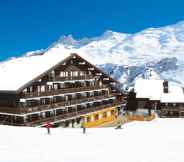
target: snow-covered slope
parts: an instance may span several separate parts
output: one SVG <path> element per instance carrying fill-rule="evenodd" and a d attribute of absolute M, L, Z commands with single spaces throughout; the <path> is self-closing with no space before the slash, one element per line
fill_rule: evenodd
<path fill-rule="evenodd" d="M 116 130 L 113 128 L 100 128 L 102 129 L 95 128 L 87 129 L 87 134 L 82 134 L 82 129 L 70 129 L 60 128 L 51 130 L 51 135 L 46 135 L 46 128 L 26 128 L 16 127 L 0 126 L 0 161 L 3 162 L 123 162 L 121 161 L 130 162 L 184 162 L 184 151 L 183 147 L 184 143 L 184 119 L 157 119 L 150 122 L 134 122 L 124 125 L 123 124 L 123 129 Z"/>
<path fill-rule="evenodd" d="M 167 79 L 178 83 L 184 85 L 184 23 L 183 21 L 176 24 L 164 27 L 158 28 L 152 28 L 146 29 L 140 32 L 133 34 L 120 33 L 111 31 L 107 31 L 99 37 L 91 38 L 84 38 L 79 40 L 75 40 L 71 35 L 67 36 L 62 36 L 59 40 L 55 42 L 46 49 L 34 52 L 30 52 L 25 54 L 26 58 L 32 60 L 33 57 L 40 56 L 41 58 L 46 57 L 54 57 L 59 59 L 61 54 L 62 55 L 65 53 L 71 53 L 75 52 L 80 54 L 87 59 L 92 63 L 97 65 L 111 75 L 126 85 L 129 86 L 133 84 L 136 78 L 140 78 L 141 77 L 145 78 L 149 77 L 149 73 L 150 69 L 156 73 L 156 78 L 160 77 L 162 79 Z M 21 61 L 19 60 L 23 58 L 14 59 L 7 62 L 2 63 L 0 66 L 0 75 L 2 70 L 7 69 L 7 67 L 14 62 Z M 30 67 L 27 68 L 32 68 L 30 62 Z"/>

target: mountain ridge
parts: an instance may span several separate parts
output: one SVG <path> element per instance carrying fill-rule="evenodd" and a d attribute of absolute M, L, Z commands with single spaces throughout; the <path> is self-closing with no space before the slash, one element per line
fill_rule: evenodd
<path fill-rule="evenodd" d="M 146 74 L 150 69 L 155 72 L 160 79 L 165 79 L 184 85 L 184 42 L 184 21 L 181 21 L 175 24 L 157 28 L 149 28 L 133 34 L 122 33 L 109 30 L 105 31 L 102 35 L 97 37 L 76 39 L 71 35 L 66 36 L 62 36 L 56 41 L 50 45 L 47 49 L 43 49 L 26 53 L 22 57 L 31 57 L 39 55 L 44 55 L 61 54 L 65 52 L 74 53 L 81 53 L 88 56 L 90 61 L 95 64 L 113 77 L 118 80 L 125 85 L 126 88 L 130 86 L 134 83 L 136 79 L 141 77 L 145 77 L 150 78 Z"/>

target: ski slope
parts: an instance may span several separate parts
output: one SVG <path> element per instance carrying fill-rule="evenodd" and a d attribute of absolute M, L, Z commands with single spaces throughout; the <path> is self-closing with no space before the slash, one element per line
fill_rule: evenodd
<path fill-rule="evenodd" d="M 123 129 L 105 128 L 101 128 L 87 129 L 87 134 L 82 134 L 82 130 L 78 128 L 74 129 L 63 128 L 51 129 L 51 135 L 47 135 L 45 128 L 25 128 L 4 126 L 0 126 L 0 162 L 184 162 L 184 119 L 155 119 L 154 121 L 148 122 L 135 122 L 129 123 L 123 126 Z"/>

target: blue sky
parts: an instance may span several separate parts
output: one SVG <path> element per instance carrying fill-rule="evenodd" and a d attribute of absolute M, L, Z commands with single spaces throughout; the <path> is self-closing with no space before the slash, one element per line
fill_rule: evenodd
<path fill-rule="evenodd" d="M 0 0 L 0 60 L 8 59 L 6 58 L 20 55 L 25 52 L 48 47 L 52 42 L 57 40 L 62 35 L 72 34 L 76 38 L 80 38 L 86 36 L 90 37 L 97 36 L 108 30 L 118 31 L 119 32 L 134 33 L 149 27 L 157 27 L 175 23 L 184 19 L 184 12 L 183 8 L 184 4 L 184 0 L 29 0 Z"/>

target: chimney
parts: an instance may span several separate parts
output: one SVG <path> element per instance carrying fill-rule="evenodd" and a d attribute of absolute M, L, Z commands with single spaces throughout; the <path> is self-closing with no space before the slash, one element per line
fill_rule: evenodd
<path fill-rule="evenodd" d="M 163 91 L 164 93 L 168 93 L 169 89 L 168 91 L 169 88 L 168 85 L 168 81 L 166 80 L 164 80 L 163 85 Z"/>

